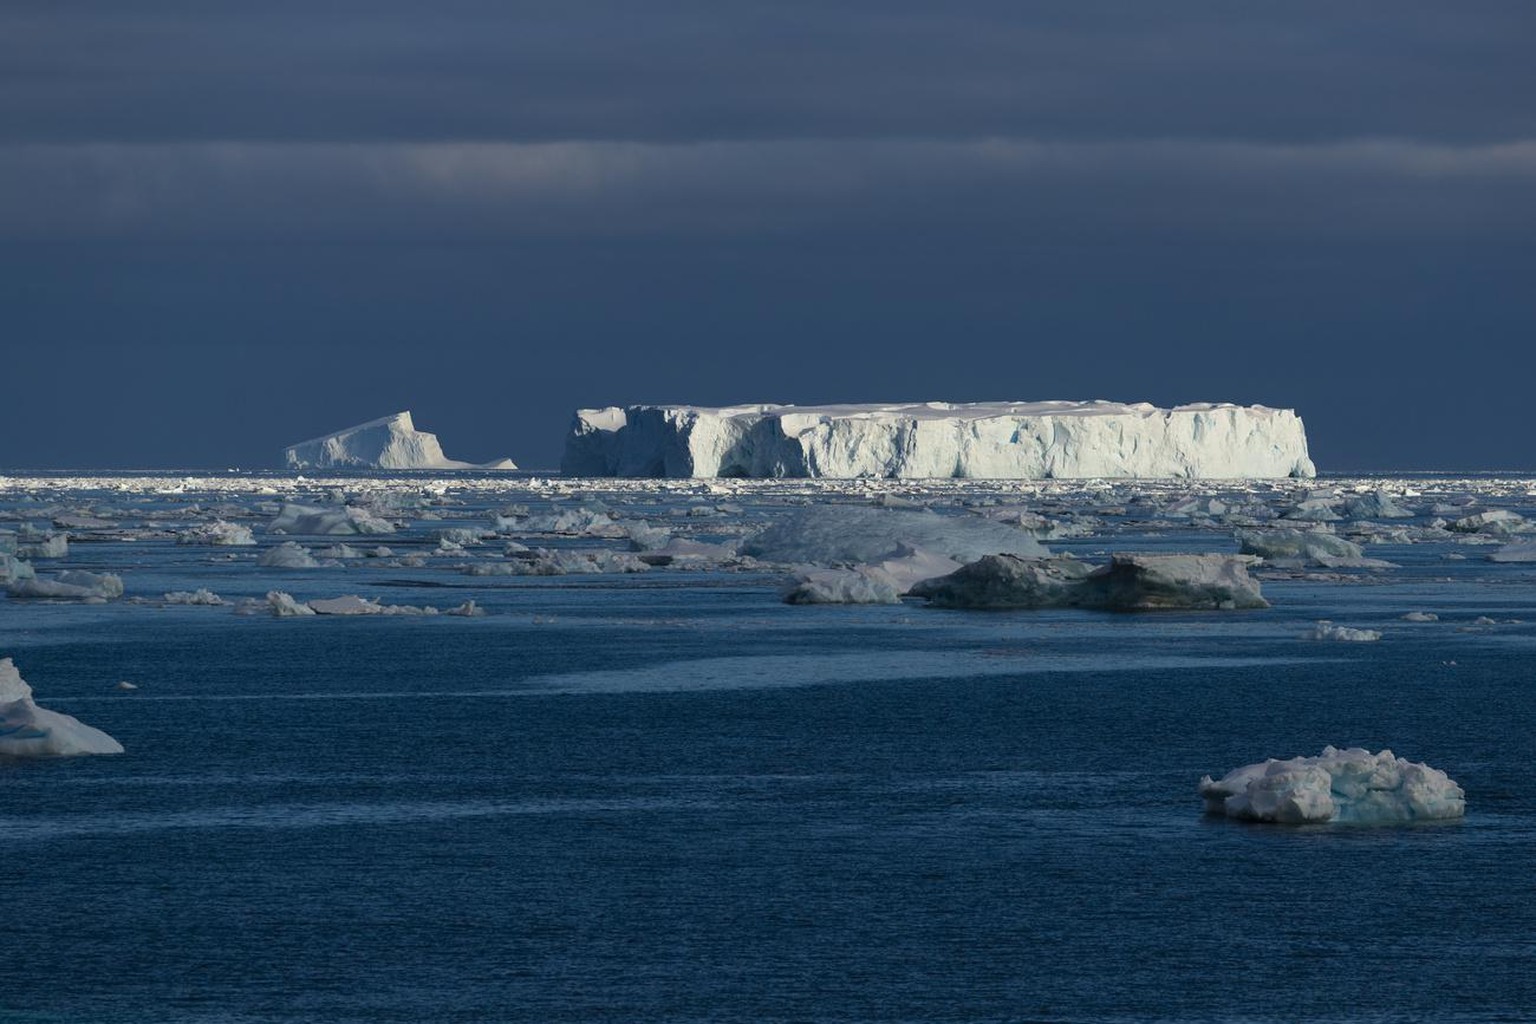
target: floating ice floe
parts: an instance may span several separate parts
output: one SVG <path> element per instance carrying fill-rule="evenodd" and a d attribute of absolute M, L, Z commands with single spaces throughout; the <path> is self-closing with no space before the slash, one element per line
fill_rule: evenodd
<path fill-rule="evenodd" d="M 1395 756 L 1389 749 L 1373 754 L 1362 748 L 1338 749 L 1328 745 L 1318 757 L 1299 756 L 1288 760 L 1272 759 L 1236 769 L 1217 781 L 1206 775 L 1198 785 L 1208 813 L 1252 821 L 1297 824 L 1332 822 L 1367 825 L 1457 818 L 1465 815 L 1464 791 L 1442 771 Z"/>
<path fill-rule="evenodd" d="M 244 525 L 228 523 L 220 519 L 213 522 L 194 526 L 180 533 L 177 538 L 178 544 L 195 545 L 249 546 L 256 544 L 250 528 Z"/>
<path fill-rule="evenodd" d="M 569 508 L 557 509 L 547 513 L 525 516 L 512 522 L 508 532 L 520 534 L 548 534 L 608 538 L 620 538 L 629 536 L 629 528 L 615 521 L 610 511 L 604 507 L 585 505 Z"/>
<path fill-rule="evenodd" d="M 266 596 L 266 603 L 272 614 L 278 617 L 295 617 L 312 616 L 316 614 L 308 604 L 298 601 L 289 594 L 281 591 L 269 591 Z"/>
<path fill-rule="evenodd" d="M 462 571 L 470 576 L 556 576 L 573 574 L 628 573 L 648 571 L 652 566 L 634 554 L 603 549 L 578 551 L 523 548 L 517 551 L 509 550 L 504 561 L 477 562 L 466 565 Z"/>
<path fill-rule="evenodd" d="M 168 592 L 163 595 L 164 602 L 169 605 L 223 606 L 228 603 L 222 597 L 206 588 L 200 588 L 194 591 L 178 591 Z"/>
<path fill-rule="evenodd" d="M 259 554 L 256 565 L 271 568 L 304 569 L 321 567 L 323 563 L 312 556 L 309 550 L 294 541 L 286 541 Z"/>
<path fill-rule="evenodd" d="M 1319 620 L 1314 627 L 1303 635 L 1303 639 L 1322 641 L 1363 642 L 1380 641 L 1382 634 L 1376 630 L 1352 628 L 1335 624 L 1328 620 Z"/>
<path fill-rule="evenodd" d="M 976 516 L 943 516 L 931 512 L 856 506 L 821 506 L 798 510 L 740 544 L 742 553 L 769 562 L 786 563 L 795 567 L 797 576 L 783 598 L 793 604 L 847 603 L 862 604 L 891 604 L 921 581 L 950 573 L 981 553 L 1000 550 L 1041 557 L 1046 552 L 1033 537 L 1017 528 Z"/>
<path fill-rule="evenodd" d="M 1519 563 L 1536 562 L 1536 541 L 1524 541 L 1505 545 L 1486 556 L 1489 561 L 1501 563 Z"/>
<path fill-rule="evenodd" d="M 300 535 L 331 535 L 388 534 L 394 532 L 394 525 L 366 509 L 356 506 L 328 507 L 315 507 L 285 502 L 278 515 L 268 526 L 268 531 Z"/>
<path fill-rule="evenodd" d="M 1364 557 L 1360 546 L 1321 529 L 1307 530 L 1281 528 L 1264 530 L 1238 531 L 1237 536 L 1241 553 L 1261 556 L 1267 564 L 1282 567 L 1316 566 L 1326 568 L 1393 568 L 1392 562 Z"/>
<path fill-rule="evenodd" d="M 517 468 L 510 459 L 500 459 L 489 463 L 473 464 L 446 458 L 435 434 L 416 429 L 408 410 L 290 446 L 284 450 L 284 464 L 291 469 L 333 468 L 341 467 L 384 469 L 470 469 L 513 470 Z"/>
<path fill-rule="evenodd" d="M 1013 527 L 976 516 L 953 516 L 924 511 L 895 510 L 869 507 L 828 505 L 807 507 L 792 513 L 741 543 L 740 552 L 767 562 L 818 565 L 875 564 L 911 551 L 924 551 L 950 558 L 961 564 L 988 554 L 1006 553 L 1026 557 L 1043 557 L 1047 552 L 1033 537 Z"/>
<path fill-rule="evenodd" d="M 1497 509 L 1463 517 L 1447 524 L 1448 529 L 1457 533 L 1472 534 L 1481 534 L 1497 538 L 1532 532 L 1532 524 L 1515 512 L 1505 509 Z"/>
<path fill-rule="evenodd" d="M 1398 505 L 1390 494 L 1384 491 L 1378 490 L 1371 494 L 1347 500 L 1344 506 L 1345 513 L 1352 519 L 1375 519 L 1412 518 L 1416 513 Z"/>
<path fill-rule="evenodd" d="M 31 687 L 22 679 L 11 658 L 2 658 L 0 662 L 0 756 L 26 758 L 123 753 L 120 743 L 102 731 L 86 725 L 71 716 L 41 708 L 33 701 Z"/>
<path fill-rule="evenodd" d="M 937 607 L 971 609 L 1024 609 L 1077 608 L 1116 611 L 1185 610 L 1231 610 L 1269 607 L 1258 584 L 1247 572 L 1257 559 L 1242 555 L 1113 553 L 1108 565 L 1095 568 L 1070 558 L 1026 559 L 1008 555 L 987 555 L 949 575 L 916 584 L 909 593 Z"/>
<path fill-rule="evenodd" d="M 798 574 L 793 584 L 784 592 L 783 599 L 788 604 L 898 604 L 902 593 L 892 581 L 862 567 L 854 569 L 808 569 Z"/>
<path fill-rule="evenodd" d="M 55 559 L 67 557 L 69 552 L 68 538 L 66 534 L 48 534 L 36 537 L 29 542 L 17 545 L 16 552 L 17 557 L 31 559 Z"/>
<path fill-rule="evenodd" d="M 681 477 L 987 478 L 1030 479 L 1081 477 L 1278 477 L 1315 475 L 1301 421 L 1293 411 L 1219 404 L 1186 405 L 1171 409 L 1100 401 L 1066 402 L 817 406 L 750 405 L 722 408 L 650 405 L 577 410 L 568 438 L 561 471 L 568 476 Z"/>
<path fill-rule="evenodd" d="M 118 598 L 124 594 L 122 579 L 114 574 L 97 574 L 82 570 L 67 570 L 51 578 L 33 578 L 13 579 L 7 586 L 7 593 L 14 598 L 79 600 L 89 602 L 101 602 Z"/>
<path fill-rule="evenodd" d="M 1312 494 L 1293 505 L 1281 511 L 1280 517 L 1285 520 L 1308 522 L 1330 522 L 1342 519 L 1335 507 L 1339 500 L 1336 494 L 1329 492 Z"/>
<path fill-rule="evenodd" d="M 434 606 L 386 605 L 377 600 L 351 595 L 300 602 L 285 592 L 273 591 L 266 595 L 265 605 L 276 617 L 329 616 L 435 616 L 443 614 L 465 617 L 484 616 L 484 611 L 472 599 L 444 613 Z M 262 607 L 261 603 L 253 602 L 237 610 L 244 614 L 250 614 Z"/>
<path fill-rule="evenodd" d="M 0 552 L 0 582 L 8 582 L 34 579 L 35 571 L 30 563 L 22 560 L 9 553 Z"/>

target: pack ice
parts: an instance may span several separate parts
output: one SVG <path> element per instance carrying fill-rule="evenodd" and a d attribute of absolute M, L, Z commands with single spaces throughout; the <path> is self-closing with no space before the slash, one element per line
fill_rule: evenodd
<path fill-rule="evenodd" d="M 480 469 L 511 470 L 517 468 L 509 458 L 482 464 L 467 463 L 447 458 L 435 434 L 415 429 L 410 411 L 404 411 L 287 447 L 284 452 L 285 466 L 291 469 L 336 468 L 417 469 Z"/>
<path fill-rule="evenodd" d="M 31 687 L 24 681 L 10 658 L 0 659 L 0 756 L 17 757 L 41 757 L 123 753 L 123 747 L 112 737 L 69 716 L 39 707 L 33 702 Z"/>
<path fill-rule="evenodd" d="M 1362 748 L 1338 749 L 1329 745 L 1316 757 L 1301 756 L 1285 760 L 1272 759 L 1235 769 L 1216 782 L 1206 775 L 1198 785 L 1208 813 L 1247 820 L 1291 824 L 1334 822 L 1358 824 L 1384 824 L 1463 817 L 1465 810 L 1464 791 L 1441 770 L 1395 756 L 1389 749 L 1373 754 Z"/>
<path fill-rule="evenodd" d="M 1149 404 L 1055 401 L 1028 403 L 919 404 L 810 406 L 758 405 L 711 408 L 676 405 L 641 405 L 577 410 L 560 467 L 566 476 L 670 477 L 825 477 L 1042 479 L 1120 477 L 1267 478 L 1315 476 L 1301 420 L 1292 410 L 1225 404 L 1193 404 L 1162 410 Z"/>

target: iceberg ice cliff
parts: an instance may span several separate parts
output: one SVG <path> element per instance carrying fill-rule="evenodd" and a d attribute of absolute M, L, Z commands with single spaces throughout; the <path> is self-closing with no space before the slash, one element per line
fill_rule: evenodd
<path fill-rule="evenodd" d="M 467 463 L 447 458 L 435 434 L 416 430 L 410 412 L 404 411 L 287 447 L 284 452 L 285 467 L 292 469 L 339 468 L 416 469 L 480 469 L 511 470 L 517 468 L 509 458 L 482 464 Z"/>
<path fill-rule="evenodd" d="M 1247 820 L 1291 824 L 1326 822 L 1382 824 L 1463 817 L 1465 810 L 1464 791 L 1441 770 L 1395 756 L 1389 749 L 1374 755 L 1361 747 L 1341 750 L 1328 745 L 1317 757 L 1300 756 L 1286 760 L 1272 759 L 1233 770 L 1216 782 L 1206 775 L 1198 785 L 1208 813 Z"/>
<path fill-rule="evenodd" d="M 1291 410 L 1224 404 L 1199 404 L 1160 409 L 1147 403 L 1061 402 L 810 406 L 756 405 L 716 408 L 668 405 L 643 405 L 577 410 L 560 469 L 567 476 L 675 477 L 831 477 L 1032 479 L 1122 477 L 1241 478 L 1314 477 L 1301 419 Z"/>
<path fill-rule="evenodd" d="M 39 707 L 33 701 L 31 688 L 22 678 L 9 657 L 0 660 L 0 756 L 23 758 L 122 753 L 123 747 L 112 737 L 69 716 Z"/>

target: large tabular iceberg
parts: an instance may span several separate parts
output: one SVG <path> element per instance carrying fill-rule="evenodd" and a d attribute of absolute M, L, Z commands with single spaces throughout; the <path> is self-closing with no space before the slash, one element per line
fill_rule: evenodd
<path fill-rule="evenodd" d="M 1361 747 L 1341 750 L 1328 745 L 1318 757 L 1301 756 L 1285 760 L 1272 759 L 1236 769 L 1217 781 L 1205 776 L 1198 785 L 1209 813 L 1247 820 L 1294 824 L 1325 822 L 1384 824 L 1463 817 L 1465 810 L 1464 791 L 1441 770 L 1395 756 L 1389 749 L 1374 755 Z"/>
<path fill-rule="evenodd" d="M 1224 404 L 1186 405 L 1167 410 L 1148 405 L 1101 402 L 1066 402 L 823 406 L 752 405 L 722 408 L 652 405 L 577 410 L 566 445 L 561 472 L 571 476 L 673 477 L 831 477 L 1031 479 L 1121 477 L 1246 478 L 1310 477 L 1314 474 L 1301 419 L 1291 410 Z"/>
<path fill-rule="evenodd" d="M 42 757 L 123 753 L 123 747 L 110 736 L 67 715 L 38 707 L 33 701 L 31 688 L 22 678 L 10 658 L 0 659 L 0 757 Z"/>
<path fill-rule="evenodd" d="M 517 468 L 509 458 L 483 464 L 472 464 L 447 458 L 435 434 L 416 430 L 408 410 L 287 447 L 284 452 L 284 464 L 291 469 L 335 468 L 424 469 L 484 469 L 511 470 Z"/>

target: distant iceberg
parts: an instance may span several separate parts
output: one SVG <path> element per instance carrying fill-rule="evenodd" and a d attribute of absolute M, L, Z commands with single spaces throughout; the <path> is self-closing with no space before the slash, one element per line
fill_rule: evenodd
<path fill-rule="evenodd" d="M 22 679 L 11 658 L 0 659 L 0 756 L 24 758 L 123 753 L 123 747 L 112 737 L 69 716 L 39 707 L 33 702 L 31 687 Z"/>
<path fill-rule="evenodd" d="M 289 469 L 360 468 L 405 470 L 462 469 L 515 470 L 516 466 L 509 458 L 481 464 L 468 463 L 446 458 L 435 434 L 416 430 L 409 410 L 398 413 L 287 447 L 284 451 L 284 463 Z"/>
<path fill-rule="evenodd" d="M 1300 756 L 1286 760 L 1271 759 L 1236 769 L 1217 781 L 1206 775 L 1198 786 L 1209 813 L 1247 820 L 1291 824 L 1330 822 L 1361 824 L 1386 824 L 1462 817 L 1465 813 L 1465 792 L 1441 770 L 1395 756 L 1389 749 L 1374 755 L 1361 747 L 1341 750 L 1328 745 L 1317 757 Z"/>
<path fill-rule="evenodd" d="M 566 476 L 677 477 L 981 478 L 1004 479 L 1085 478 L 1270 478 L 1315 476 L 1301 419 L 1291 410 L 1224 404 L 1183 405 L 1172 409 L 1098 401 L 1066 402 L 817 406 L 752 405 L 720 408 L 654 404 L 577 410 L 560 467 Z"/>

